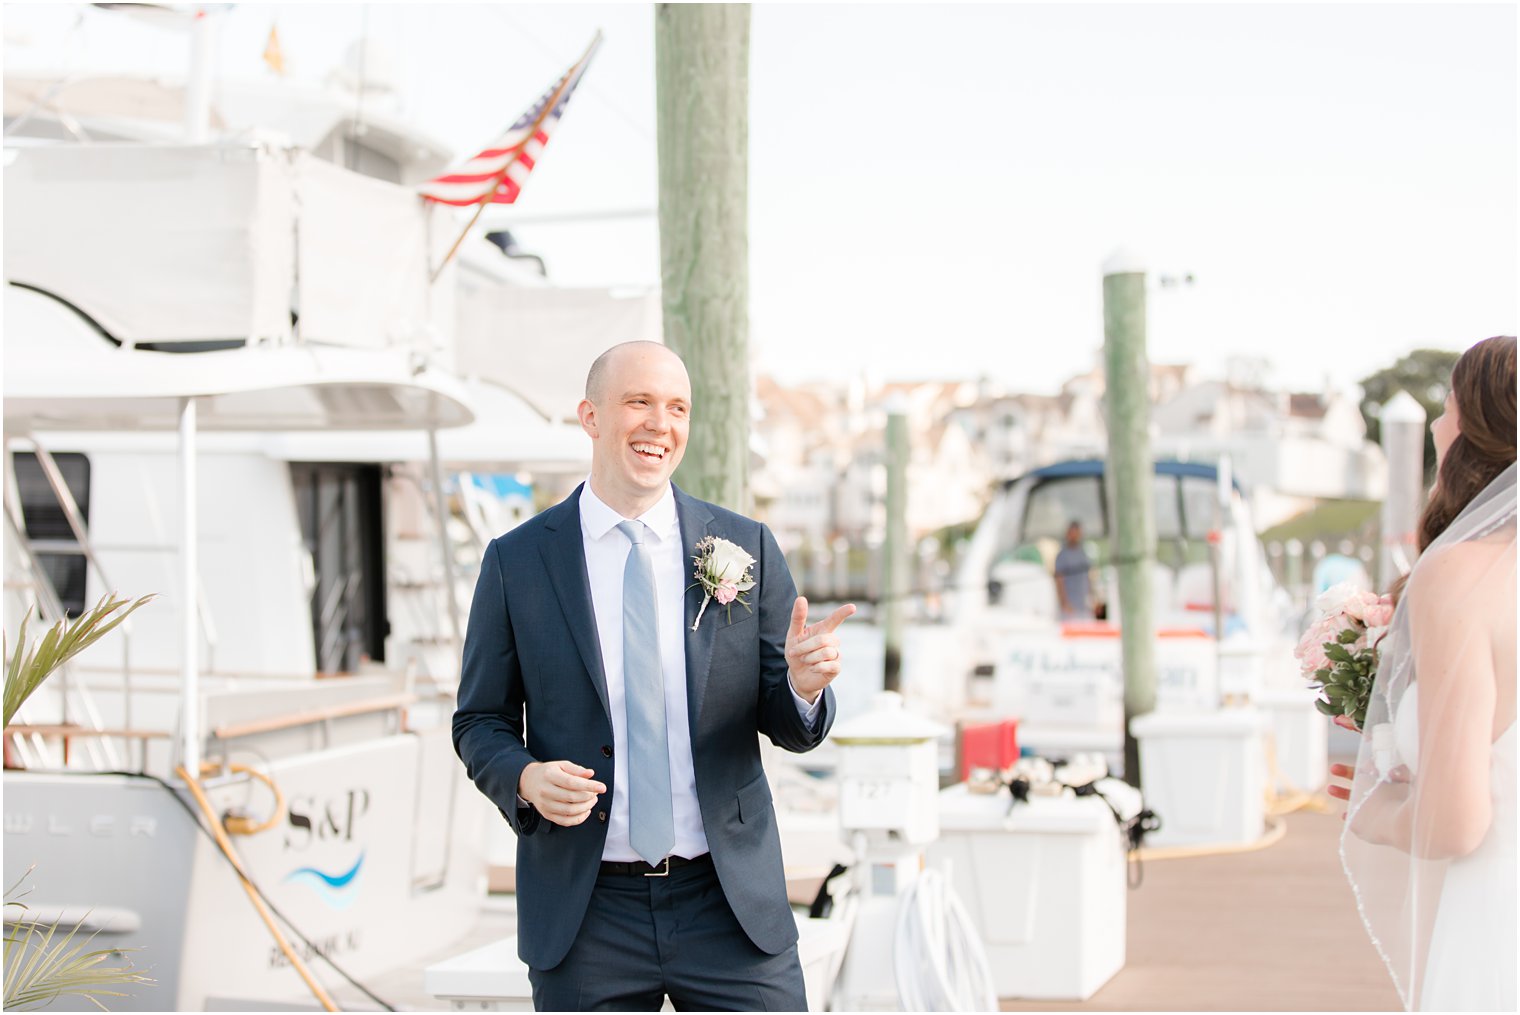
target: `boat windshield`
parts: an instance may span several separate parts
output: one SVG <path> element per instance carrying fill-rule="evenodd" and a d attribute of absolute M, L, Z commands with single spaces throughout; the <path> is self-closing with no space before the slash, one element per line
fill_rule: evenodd
<path fill-rule="evenodd" d="M 1116 507 L 1108 504 L 1108 493 L 1102 476 L 1059 476 L 1039 481 L 1030 491 L 1022 512 L 1013 513 L 1007 518 L 992 559 L 995 565 L 1012 559 L 1052 566 L 1073 521 L 1081 527 L 1083 548 L 1095 566 L 1106 567 L 1110 557 L 1110 518 Z M 1157 563 L 1173 569 L 1208 560 L 1208 532 L 1222 527 L 1215 482 L 1203 476 L 1155 474 L 1153 484 L 1153 508 L 1157 534 Z"/>

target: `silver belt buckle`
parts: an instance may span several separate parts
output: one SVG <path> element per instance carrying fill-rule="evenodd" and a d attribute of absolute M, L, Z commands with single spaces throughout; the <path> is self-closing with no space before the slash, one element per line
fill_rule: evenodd
<path fill-rule="evenodd" d="M 646 872 L 643 876 L 648 877 L 668 877 L 670 872 L 670 856 L 667 855 L 656 870 L 650 872 Z"/>

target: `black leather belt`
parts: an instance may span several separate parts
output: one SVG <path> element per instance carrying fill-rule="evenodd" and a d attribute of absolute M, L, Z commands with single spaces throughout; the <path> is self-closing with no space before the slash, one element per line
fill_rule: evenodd
<path fill-rule="evenodd" d="M 671 870 L 687 866 L 702 865 L 712 865 L 711 853 L 705 853 L 693 858 L 686 858 L 674 855 L 668 856 L 658 865 L 651 865 L 643 861 L 602 861 L 598 873 L 605 875 L 660 877 L 668 876 Z"/>

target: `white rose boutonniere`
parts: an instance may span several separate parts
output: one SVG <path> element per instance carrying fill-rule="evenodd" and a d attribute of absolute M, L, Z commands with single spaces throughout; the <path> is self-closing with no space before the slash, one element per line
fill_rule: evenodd
<path fill-rule="evenodd" d="M 717 537 L 707 536 L 696 544 L 697 555 L 693 559 L 695 567 L 694 576 L 696 580 L 691 587 L 701 586 L 704 592 L 703 602 L 692 628 L 695 632 L 709 602 L 714 599 L 729 608 L 735 600 L 749 610 L 748 600 L 744 594 L 756 586 L 750 569 L 755 559 L 736 543 Z"/>

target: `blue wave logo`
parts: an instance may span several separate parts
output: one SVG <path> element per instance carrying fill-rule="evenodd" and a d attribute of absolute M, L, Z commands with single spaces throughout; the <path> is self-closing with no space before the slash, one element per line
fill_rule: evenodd
<path fill-rule="evenodd" d="M 357 898 L 356 881 L 365 859 L 365 853 L 361 852 L 360 856 L 351 869 L 341 874 L 330 874 L 309 866 L 295 869 L 284 878 L 284 882 L 296 882 L 305 884 L 323 899 L 329 907 L 340 911 L 349 908 Z"/>

